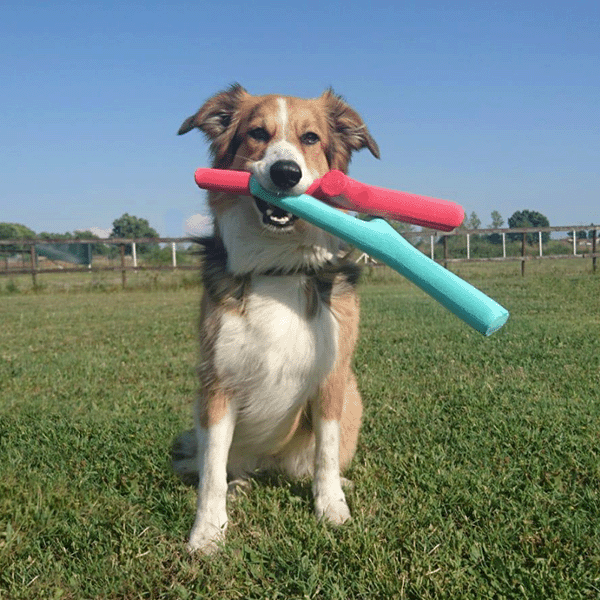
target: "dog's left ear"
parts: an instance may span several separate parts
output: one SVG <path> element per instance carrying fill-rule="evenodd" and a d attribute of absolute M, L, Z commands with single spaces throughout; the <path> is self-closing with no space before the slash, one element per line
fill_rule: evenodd
<path fill-rule="evenodd" d="M 329 165 L 331 169 L 336 169 L 346 172 L 350 161 L 351 153 L 366 147 L 376 158 L 380 158 L 379 148 L 359 114 L 345 102 L 343 98 L 330 88 L 320 97 L 326 103 L 329 124 L 332 138 L 328 154 Z"/>

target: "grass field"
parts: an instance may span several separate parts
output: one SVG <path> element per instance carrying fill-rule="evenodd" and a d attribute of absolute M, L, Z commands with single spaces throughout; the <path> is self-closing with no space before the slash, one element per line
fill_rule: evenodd
<path fill-rule="evenodd" d="M 523 280 L 516 265 L 465 265 L 455 269 L 512 311 L 508 326 L 490 338 L 483 338 L 406 282 L 377 270 L 362 286 L 362 335 L 355 363 L 366 407 L 360 448 L 348 475 L 356 486 L 347 494 L 354 518 L 349 525 L 335 530 L 313 520 L 309 482 L 259 481 L 249 493 L 231 500 L 228 541 L 222 553 L 208 559 L 186 554 L 184 543 L 194 517 L 195 491 L 182 485 L 168 470 L 170 441 L 191 422 L 199 291 L 188 283 L 142 286 L 126 292 L 72 290 L 51 291 L 51 282 L 37 295 L 15 285 L 0 296 L 0 599 L 182 598 L 467 599 L 516 598 L 573 600 L 600 596 L 600 278 L 566 260 L 564 267 L 553 262 L 532 266 Z"/>

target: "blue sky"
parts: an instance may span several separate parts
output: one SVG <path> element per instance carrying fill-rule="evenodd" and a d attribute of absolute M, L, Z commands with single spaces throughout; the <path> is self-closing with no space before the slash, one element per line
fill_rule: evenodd
<path fill-rule="evenodd" d="M 0 37 L 0 221 L 23 223 L 37 232 L 62 232 L 93 228 L 111 230 L 113 220 L 126 213 L 145 218 L 164 236 L 182 235 L 186 221 L 195 214 L 206 214 L 203 196 L 193 182 L 194 168 L 208 165 L 207 146 L 198 131 L 177 137 L 178 125 L 214 93 L 237 80 L 252 93 L 318 96 L 329 84 L 360 112 L 381 148 L 380 162 L 365 151 L 356 154 L 349 174 L 366 183 L 454 200 L 489 225 L 491 211 L 498 210 L 506 221 L 515 210 L 529 209 L 543 212 L 554 226 L 600 223 L 600 4 L 593 2 L 408 2 L 394 1 L 300 2 L 90 2 L 86 0 L 37 2 L 3 1 Z"/>

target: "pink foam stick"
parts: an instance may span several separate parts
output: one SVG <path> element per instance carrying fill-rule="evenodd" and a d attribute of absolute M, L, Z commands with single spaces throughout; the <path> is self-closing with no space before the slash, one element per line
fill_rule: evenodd
<path fill-rule="evenodd" d="M 251 195 L 249 184 L 251 173 L 242 171 L 229 170 L 205 168 L 198 168 L 195 173 L 195 180 L 198 186 L 203 189 L 238 194 Z M 321 191 L 320 186 L 321 178 L 315 180 L 306 193 L 320 200 L 329 201 L 329 197 Z"/>
<path fill-rule="evenodd" d="M 305 193 L 342 209 L 352 210 L 418 225 L 442 231 L 450 231 L 462 223 L 465 211 L 457 204 L 452 202 L 409 193 L 391 190 L 361 183 L 347 176 L 340 171 L 333 170 L 314 182 Z M 195 172 L 195 179 L 198 186 L 204 189 L 250 195 L 249 182 L 251 174 L 247 172 L 200 168 Z"/>
<path fill-rule="evenodd" d="M 250 195 L 249 182 L 251 176 L 250 172 L 217 169 L 205 168 L 198 168 L 195 173 L 195 180 L 198 186 L 203 189 L 248 195 Z"/>
<path fill-rule="evenodd" d="M 334 170 L 325 174 L 319 181 L 319 190 L 328 200 L 332 204 L 341 208 L 363 212 L 376 216 L 392 219 L 443 231 L 450 231 L 461 224 L 464 218 L 464 212 L 461 206 L 453 202 L 410 193 L 397 191 L 365 184 L 351 178 L 340 171 Z"/>

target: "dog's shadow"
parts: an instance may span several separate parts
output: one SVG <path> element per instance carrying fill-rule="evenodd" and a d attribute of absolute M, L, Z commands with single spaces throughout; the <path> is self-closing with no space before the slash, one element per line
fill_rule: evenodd
<path fill-rule="evenodd" d="M 235 498 L 243 494 L 246 494 L 256 487 L 263 488 L 274 488 L 287 489 L 291 496 L 309 504 L 312 500 L 312 487 L 310 479 L 304 479 L 298 480 L 289 478 L 285 474 L 273 472 L 256 472 L 247 475 L 243 478 L 228 478 L 228 497 Z M 199 483 L 199 478 L 197 474 L 193 475 L 178 478 L 187 486 L 197 488 Z"/>
<path fill-rule="evenodd" d="M 257 470 L 242 477 L 234 478 L 228 475 L 228 497 L 236 497 L 242 493 L 246 493 L 255 487 L 287 488 L 291 496 L 308 502 L 312 497 L 312 488 L 310 479 L 293 479 L 280 472 L 267 470 Z M 188 486 L 197 488 L 199 483 L 196 457 L 197 451 L 197 444 L 194 430 L 188 430 L 179 435 L 173 442 L 171 448 L 171 467 L 181 481 Z"/>

